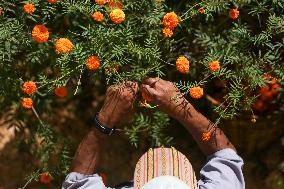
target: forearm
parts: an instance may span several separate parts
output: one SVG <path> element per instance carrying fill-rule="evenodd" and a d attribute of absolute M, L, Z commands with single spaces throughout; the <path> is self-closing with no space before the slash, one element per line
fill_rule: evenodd
<path fill-rule="evenodd" d="M 72 163 L 72 167 L 71 171 L 76 172 L 87 175 L 92 174 L 94 173 L 97 167 L 100 153 L 103 146 L 106 140 L 106 135 L 102 133 L 95 128 L 92 128 L 84 138 L 77 149 L 75 156 Z M 110 119 L 100 113 L 97 119 L 101 122 L 100 123 L 109 127 L 113 127 L 113 123 L 111 123 Z"/>
<path fill-rule="evenodd" d="M 184 126 L 190 133 L 193 137 L 200 147 L 204 154 L 209 155 L 215 153 L 215 152 L 226 148 L 230 148 L 234 150 L 235 150 L 235 148 L 228 139 L 220 128 L 213 128 L 214 124 L 200 113 L 197 111 L 195 109 L 191 104 L 186 101 L 185 105 L 179 112 L 178 116 L 176 117 Z M 203 141 L 202 138 L 202 134 L 209 131 L 213 132 L 212 133 L 211 138 L 207 141 Z"/>

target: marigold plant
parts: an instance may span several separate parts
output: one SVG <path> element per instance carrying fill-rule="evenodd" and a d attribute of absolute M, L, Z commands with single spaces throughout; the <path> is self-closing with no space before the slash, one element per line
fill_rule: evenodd
<path fill-rule="evenodd" d="M 23 98 L 22 101 L 22 106 L 25 108 L 29 109 L 33 107 L 33 100 L 30 98 Z"/>
<path fill-rule="evenodd" d="M 27 181 L 38 180 L 40 173 L 48 172 L 56 182 L 67 174 L 70 162 L 69 145 L 72 141 L 69 131 L 81 130 L 78 125 L 68 125 L 68 130 L 62 122 L 74 118 L 85 124 L 101 106 L 104 93 L 108 86 L 133 80 L 141 84 L 146 77 L 159 77 L 172 82 L 181 93 L 173 94 L 171 100 L 175 101 L 183 96 L 199 110 L 205 112 L 218 128 L 226 120 L 243 117 L 251 124 L 251 117 L 255 116 L 256 123 L 269 115 L 277 115 L 283 111 L 284 62 L 283 21 L 284 3 L 280 0 L 249 0 L 239 0 L 234 2 L 205 0 L 182 1 L 100 0 L 85 1 L 77 0 L 57 0 L 31 1 L 10 0 L 0 2 L 0 55 L 0 89 L 1 119 L 15 129 L 19 146 L 23 146 L 30 162 L 28 171 L 33 171 Z M 177 130 L 177 126 L 170 125 L 170 118 L 162 112 L 144 96 L 136 112 L 122 131 L 128 137 L 131 144 L 138 146 L 141 142 L 154 146 L 171 145 L 172 133 L 167 131 Z M 24 98 L 33 98 L 29 100 L 23 101 Z M 25 106 L 32 109 L 28 112 Z"/>

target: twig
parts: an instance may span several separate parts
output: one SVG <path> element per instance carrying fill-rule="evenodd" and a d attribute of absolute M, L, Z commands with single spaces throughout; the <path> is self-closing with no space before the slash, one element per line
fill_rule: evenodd
<path fill-rule="evenodd" d="M 75 89 L 74 95 L 76 95 L 78 91 L 78 89 L 81 84 L 81 79 L 83 71 L 83 66 L 80 71 L 80 75 L 76 86 L 76 91 Z"/>
<path fill-rule="evenodd" d="M 215 105 L 219 105 L 219 106 L 224 109 L 227 108 L 223 105 L 225 104 L 222 104 L 217 100 L 210 96 L 211 95 L 206 94 L 206 96 L 205 96 L 207 100 L 211 102 L 211 103 Z"/>
<path fill-rule="evenodd" d="M 30 184 L 35 177 L 35 176 L 39 171 L 40 170 L 38 170 L 35 175 L 31 177 L 24 185 L 25 186 L 18 188 L 21 189 L 25 189 L 26 188 L 28 184 Z"/>

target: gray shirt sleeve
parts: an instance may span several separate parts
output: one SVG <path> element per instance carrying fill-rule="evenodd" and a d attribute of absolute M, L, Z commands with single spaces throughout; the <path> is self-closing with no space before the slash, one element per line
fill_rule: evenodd
<path fill-rule="evenodd" d="M 204 167 L 200 170 L 200 179 L 198 182 L 198 188 L 201 189 L 245 189 L 245 183 L 243 175 L 242 170 L 244 163 L 241 157 L 237 155 L 237 154 L 234 150 L 227 148 L 229 149 L 224 149 L 217 152 L 207 158 L 208 160 Z"/>

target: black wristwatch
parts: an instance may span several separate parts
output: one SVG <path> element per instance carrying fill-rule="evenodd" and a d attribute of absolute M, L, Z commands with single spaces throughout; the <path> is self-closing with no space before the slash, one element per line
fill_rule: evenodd
<path fill-rule="evenodd" d="M 101 132 L 107 135 L 112 135 L 116 130 L 115 126 L 114 128 L 109 128 L 105 126 L 104 126 L 99 122 L 98 117 L 98 113 L 94 116 L 93 123 L 94 121 L 94 126 Z"/>

